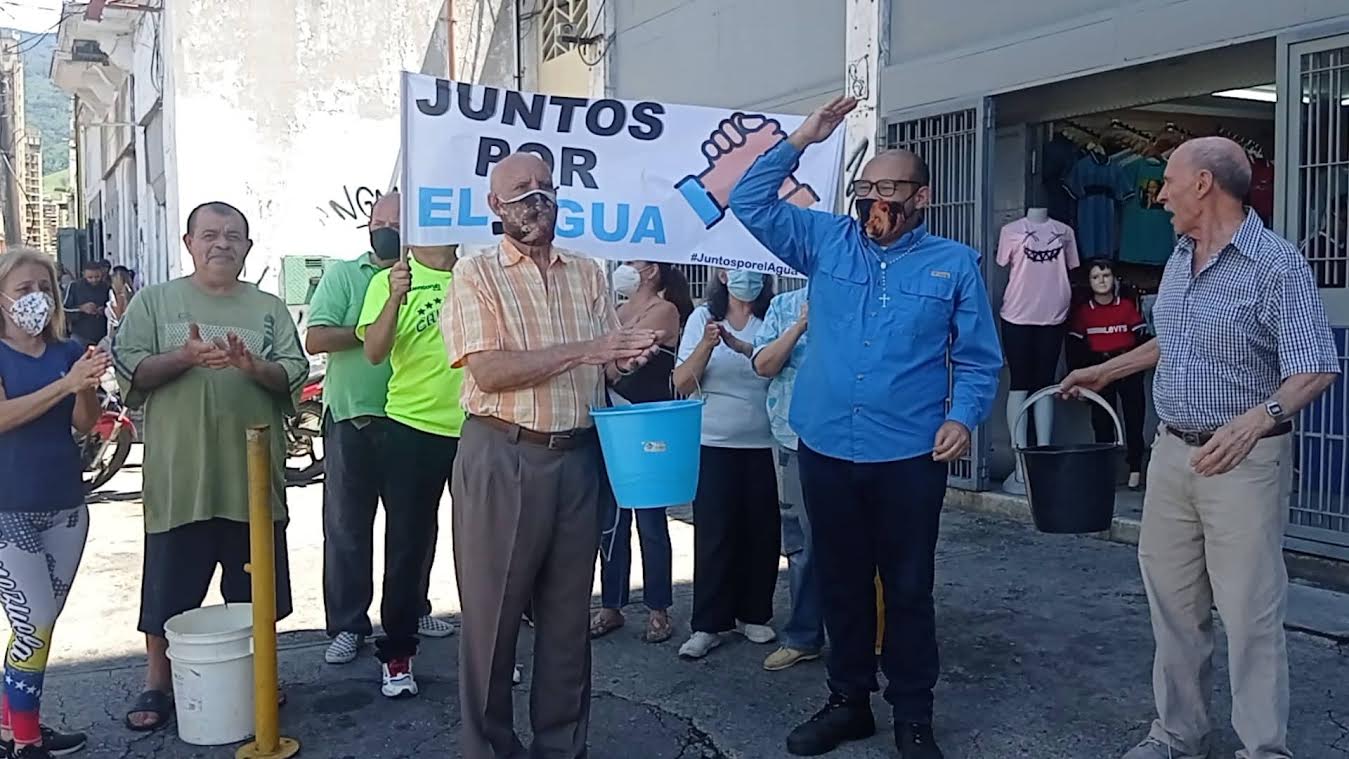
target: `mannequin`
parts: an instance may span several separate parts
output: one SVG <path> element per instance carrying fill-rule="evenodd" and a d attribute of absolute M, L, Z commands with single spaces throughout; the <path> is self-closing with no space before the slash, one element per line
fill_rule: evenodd
<path fill-rule="evenodd" d="M 1035 406 L 1032 413 L 1018 420 L 1020 408 L 1030 394 L 1054 383 L 1062 350 L 1064 329 L 1071 301 L 1071 288 L 1067 273 L 1079 265 L 1075 236 L 1071 228 L 1050 218 L 1047 207 L 1028 208 L 1025 216 L 1006 225 L 1001 230 L 996 263 L 1010 269 L 1008 286 L 1004 294 L 1001 310 L 1004 346 L 1011 378 L 1006 413 L 1013 446 L 1025 447 L 1029 442 L 1028 419 L 1034 417 L 1036 444 L 1047 445 L 1052 439 L 1054 407 L 1052 398 L 1045 398 Z M 1025 493 L 1024 477 L 1018 461 L 1017 468 L 1004 484 L 1004 490 L 1018 494 Z"/>
<path fill-rule="evenodd" d="M 1066 358 L 1073 369 L 1102 363 L 1125 353 L 1150 339 L 1145 320 L 1131 292 L 1120 287 L 1114 273 L 1114 266 L 1107 259 L 1088 263 L 1091 297 L 1075 305 L 1070 318 Z M 1113 407 L 1118 402 L 1122 415 L 1129 472 L 1128 486 L 1132 491 L 1141 488 L 1144 451 L 1143 429 L 1146 406 L 1143 374 L 1134 374 L 1116 381 L 1099 391 L 1104 400 Z M 1109 413 L 1098 405 L 1092 404 L 1092 423 L 1097 442 L 1115 442 L 1117 432 Z"/>

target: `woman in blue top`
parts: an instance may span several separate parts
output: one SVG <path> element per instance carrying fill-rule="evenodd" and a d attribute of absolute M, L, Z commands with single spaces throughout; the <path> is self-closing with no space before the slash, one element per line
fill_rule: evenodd
<path fill-rule="evenodd" d="M 80 456 L 71 432 L 88 433 L 100 414 L 96 388 L 112 360 L 103 352 L 63 340 L 63 314 L 57 304 L 58 278 L 50 256 L 21 248 L 0 255 L 0 429 L 0 581 L 0 599 L 12 630 L 4 661 L 4 688 L 0 695 L 0 750 L 17 759 L 43 759 L 76 751 L 86 743 L 83 734 L 61 734 L 40 725 L 39 709 L 53 628 L 71 588 L 87 537 L 88 517 Z"/>

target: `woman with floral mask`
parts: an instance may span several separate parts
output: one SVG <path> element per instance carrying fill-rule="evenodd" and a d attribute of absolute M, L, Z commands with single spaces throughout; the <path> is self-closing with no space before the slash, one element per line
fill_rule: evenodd
<path fill-rule="evenodd" d="M 654 330 L 664 335 L 662 349 L 646 365 L 626 375 L 617 376 L 610 384 L 610 399 L 615 403 L 641 403 L 673 399 L 671 376 L 680 333 L 693 309 L 688 283 L 683 273 L 670 264 L 631 260 L 617 267 L 610 276 L 615 293 L 623 301 L 616 311 L 623 326 Z M 631 560 L 630 533 L 634 511 L 618 508 L 615 499 L 608 497 L 600 514 L 602 609 L 591 618 L 591 638 L 601 637 L 625 625 L 621 609 L 628 604 Z M 668 609 L 672 603 L 672 551 L 665 509 L 642 509 L 635 513 L 642 554 L 644 601 L 650 613 L 642 639 L 649 643 L 665 642 L 674 632 Z"/>
<path fill-rule="evenodd" d="M 734 630 L 757 644 L 769 643 L 777 637 L 770 623 L 780 549 L 780 523 L 773 437 L 767 412 L 768 379 L 758 376 L 752 365 L 753 344 L 773 296 L 772 284 L 764 274 L 748 271 L 718 271 L 708 286 L 707 303 L 694 311 L 685 327 L 674 376 L 677 390 L 687 395 L 700 391 L 706 402 L 703 407 L 700 476 L 693 506 L 695 525 L 695 555 L 692 635 L 679 651 L 681 657 L 700 658 L 722 642 L 719 634 Z"/>
<path fill-rule="evenodd" d="M 87 434 L 101 411 L 95 390 L 112 360 L 104 353 L 63 339 L 64 317 L 55 299 L 58 292 L 57 273 L 49 257 L 23 248 L 0 254 L 0 410 L 0 481 L 6 485 L 0 499 L 0 570 L 15 585 L 2 599 L 12 632 L 4 663 L 5 685 L 0 697 L 0 740 L 5 755 L 21 759 L 43 759 L 76 751 L 86 743 L 83 734 L 61 734 L 39 724 L 39 708 L 54 624 L 68 596 L 89 530 L 81 460 L 70 429 Z"/>

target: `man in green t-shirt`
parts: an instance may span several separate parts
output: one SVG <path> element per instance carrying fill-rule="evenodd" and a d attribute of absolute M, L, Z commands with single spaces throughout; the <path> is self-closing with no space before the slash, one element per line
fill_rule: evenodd
<path fill-rule="evenodd" d="M 324 476 L 323 513 L 324 535 L 323 590 L 327 633 L 332 639 L 324 658 L 330 665 L 353 662 L 372 628 L 368 612 L 373 596 L 373 553 L 375 513 L 387 481 L 387 468 L 380 459 L 382 436 L 386 429 L 385 400 L 392 369 L 387 359 L 373 364 L 366 358 L 355 330 L 369 283 L 377 273 L 396 262 L 402 250 L 399 229 L 399 197 L 396 192 L 382 196 L 372 207 L 369 224 L 371 252 L 353 260 L 338 262 L 327 268 L 310 302 L 305 342 L 309 354 L 328 354 L 324 383 Z M 431 605 L 424 595 L 418 633 L 443 638 L 455 630 L 449 622 L 431 616 Z"/>
<path fill-rule="evenodd" d="M 354 335 L 364 343 L 365 356 L 374 364 L 388 359 L 392 368 L 386 399 L 380 458 L 387 484 L 384 494 L 386 537 L 385 582 L 380 616 L 386 635 L 377 642 L 377 655 L 383 665 L 383 694 L 391 698 L 416 695 L 417 689 L 410 664 L 417 651 L 418 615 L 422 613 L 435 551 L 440 499 L 447 488 L 465 415 L 460 406 L 461 369 L 450 369 L 438 319 L 456 259 L 457 247 L 413 248 L 407 256 L 373 277 L 367 289 Z"/>
<path fill-rule="evenodd" d="M 292 610 L 285 535 L 285 415 L 290 413 L 310 370 L 290 314 L 281 300 L 238 278 L 252 245 L 245 216 L 231 205 L 215 201 L 197 207 L 188 216 L 184 241 L 195 263 L 192 275 L 143 289 L 130 303 L 112 345 L 116 371 L 129 407 L 144 407 L 143 507 L 146 533 L 139 628 L 147 637 L 148 665 L 144 690 L 127 713 L 126 725 L 136 731 L 160 728 L 171 712 L 172 680 L 163 625 L 175 615 L 201 606 L 217 564 L 221 567 L 220 593 L 227 602 L 249 602 L 252 583 L 244 568 L 250 556 L 246 430 L 264 424 L 270 428 L 272 509 L 275 528 L 277 618 L 284 618 Z"/>

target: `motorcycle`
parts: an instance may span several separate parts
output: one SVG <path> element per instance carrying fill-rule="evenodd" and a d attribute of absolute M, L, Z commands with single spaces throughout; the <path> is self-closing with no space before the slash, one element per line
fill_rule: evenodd
<path fill-rule="evenodd" d="M 101 399 L 101 413 L 92 430 L 77 440 L 82 461 L 84 482 L 88 491 L 93 491 L 107 483 L 125 463 L 137 435 L 137 430 L 128 410 L 122 402 L 114 373 L 110 370 L 103 378 L 99 392 Z"/>
<path fill-rule="evenodd" d="M 311 366 L 310 376 L 302 389 L 296 414 L 287 418 L 285 427 L 287 450 L 286 480 L 288 484 L 311 484 L 323 473 L 323 448 L 322 435 L 324 412 L 322 397 L 323 369 L 318 366 Z M 303 462 L 298 466 L 291 466 L 292 461 Z"/>

